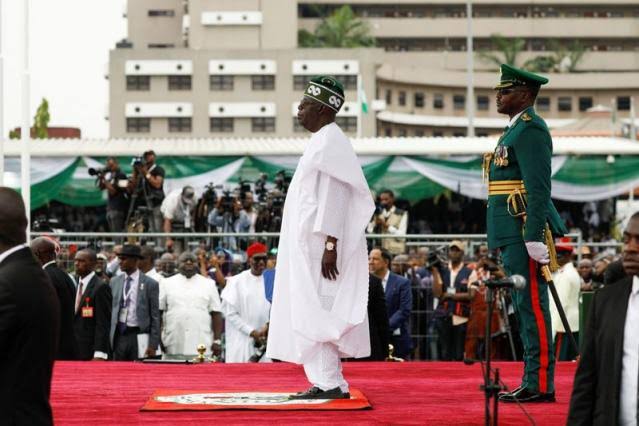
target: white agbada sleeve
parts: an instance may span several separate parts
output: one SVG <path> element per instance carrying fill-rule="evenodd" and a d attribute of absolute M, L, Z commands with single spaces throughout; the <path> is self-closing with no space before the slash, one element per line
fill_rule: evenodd
<path fill-rule="evenodd" d="M 316 213 L 316 218 L 313 227 L 313 232 L 334 237 L 340 240 L 343 238 L 345 215 L 349 212 L 336 211 L 336 208 L 341 208 L 348 205 L 348 200 L 350 192 L 348 185 L 324 173 L 320 173 L 318 187 L 318 207 Z"/>
<path fill-rule="evenodd" d="M 226 321 L 232 324 L 235 328 L 248 336 L 255 329 L 240 317 L 239 307 L 241 298 L 239 294 L 239 283 L 235 277 L 231 277 L 227 281 L 226 285 L 222 292 L 222 312 L 224 315 Z"/>
<path fill-rule="evenodd" d="M 204 277 L 200 275 L 206 282 L 209 287 L 209 292 L 210 296 L 209 301 L 207 307 L 208 312 L 222 312 L 220 296 L 216 285 L 214 281 L 209 278 Z"/>

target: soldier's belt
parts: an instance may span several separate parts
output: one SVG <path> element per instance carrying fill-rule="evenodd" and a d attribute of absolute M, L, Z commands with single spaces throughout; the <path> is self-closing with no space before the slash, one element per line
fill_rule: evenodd
<path fill-rule="evenodd" d="M 489 181 L 489 196 L 498 195 L 510 195 L 513 191 L 518 190 L 522 194 L 527 194 L 524 184 L 523 180 L 505 180 L 503 181 Z"/>

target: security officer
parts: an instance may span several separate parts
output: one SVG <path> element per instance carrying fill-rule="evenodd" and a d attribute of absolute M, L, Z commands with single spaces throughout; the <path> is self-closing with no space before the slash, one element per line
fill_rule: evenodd
<path fill-rule="evenodd" d="M 495 87 L 498 112 L 510 116 L 510 121 L 499 141 L 494 152 L 484 157 L 484 171 L 489 179 L 489 192 L 487 216 L 488 242 L 490 249 L 500 249 L 506 271 L 509 275 L 518 274 L 526 278 L 527 286 L 522 290 L 514 290 L 512 295 L 524 348 L 524 372 L 522 384 L 513 391 L 500 393 L 500 402 L 554 402 L 554 359 L 547 285 L 540 272 L 540 268 L 554 259 L 552 238 L 567 232 L 551 200 L 551 172 L 552 140 L 546 124 L 535 112 L 533 106 L 541 85 L 548 83 L 547 78 L 504 64 L 501 68 L 501 82 Z"/>

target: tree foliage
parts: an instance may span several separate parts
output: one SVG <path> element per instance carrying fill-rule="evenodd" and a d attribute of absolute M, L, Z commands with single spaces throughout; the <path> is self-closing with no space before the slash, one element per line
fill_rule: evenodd
<path fill-rule="evenodd" d="M 44 139 L 48 138 L 48 125 L 50 120 L 49 105 L 47 99 L 43 98 L 38 108 L 34 117 L 34 122 L 33 126 L 31 130 L 33 134 L 33 138 L 38 139 Z M 9 131 L 9 139 L 19 139 L 21 134 L 17 129 Z"/>
<path fill-rule="evenodd" d="M 368 23 L 356 17 L 350 6 L 344 5 L 333 12 L 333 14 L 323 19 L 316 29 L 313 33 L 302 29 L 298 33 L 298 43 L 300 47 L 346 48 L 369 47 L 375 46 L 375 39 L 370 36 L 370 28 Z"/>

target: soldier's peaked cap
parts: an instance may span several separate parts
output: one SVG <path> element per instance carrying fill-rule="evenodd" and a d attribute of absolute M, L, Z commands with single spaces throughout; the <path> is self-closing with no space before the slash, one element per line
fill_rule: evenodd
<path fill-rule="evenodd" d="M 528 71 L 506 64 L 501 64 L 501 76 L 499 84 L 495 88 L 496 90 L 518 86 L 532 87 L 537 88 L 548 83 L 548 79 L 544 77 Z"/>

